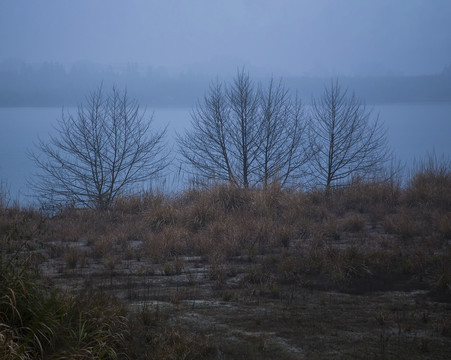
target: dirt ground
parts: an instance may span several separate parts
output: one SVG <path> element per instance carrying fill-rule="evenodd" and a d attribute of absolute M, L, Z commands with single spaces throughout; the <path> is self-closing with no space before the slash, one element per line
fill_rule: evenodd
<path fill-rule="evenodd" d="M 114 260 L 89 256 L 69 267 L 67 260 L 55 256 L 42 264 L 42 269 L 53 284 L 71 291 L 95 290 L 113 294 L 125 303 L 134 313 L 148 315 L 153 322 L 159 322 L 163 327 L 183 330 L 201 339 L 210 350 L 213 359 L 451 359 L 451 301 L 436 301 L 427 290 L 415 289 L 414 285 L 402 286 L 402 280 L 390 290 L 355 293 L 351 291 L 331 291 L 321 285 L 321 276 L 306 277 L 295 282 L 284 282 L 258 281 L 258 257 L 237 257 L 213 264 L 200 256 L 180 257 L 159 265 L 143 259 L 119 257 Z M 92 254 L 91 243 L 78 241 L 54 246 L 74 247 L 78 254 Z M 139 242 L 133 245 L 139 250 Z"/>

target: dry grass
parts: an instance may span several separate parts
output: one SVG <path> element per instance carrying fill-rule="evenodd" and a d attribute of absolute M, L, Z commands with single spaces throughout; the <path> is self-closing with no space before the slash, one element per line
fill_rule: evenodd
<path fill-rule="evenodd" d="M 0 291 L 2 295 L 0 299 L 0 359 L 45 359 L 49 358 L 60 359 L 64 358 L 81 359 L 120 359 L 125 348 L 125 337 L 128 331 L 128 323 L 123 305 L 118 303 L 112 298 L 98 294 L 82 293 L 75 296 L 53 289 L 49 291 L 47 286 L 38 276 L 35 269 L 21 251 L 7 254 L 3 254 L 0 264 L 1 273 L 0 278 Z"/>
<path fill-rule="evenodd" d="M 286 190 L 276 186 L 265 189 L 240 189 L 223 185 L 202 189 L 191 189 L 173 197 L 151 192 L 119 199 L 114 207 L 107 211 L 65 209 L 51 217 L 34 210 L 8 206 L 6 201 L 0 202 L 0 226 L 2 257 L 2 285 L 0 344 L 2 358 L 49 358 L 51 353 L 57 358 L 69 352 L 89 354 L 82 358 L 111 358 L 115 357 L 177 359 L 235 358 L 237 354 L 227 342 L 236 341 L 237 335 L 225 335 L 224 341 L 191 333 L 171 316 L 163 319 L 154 307 L 132 312 L 127 321 L 121 303 L 82 289 L 100 288 L 127 301 L 155 300 L 167 302 L 179 310 L 192 300 L 192 312 L 197 301 L 224 301 L 230 306 L 257 307 L 261 304 L 283 308 L 295 318 L 302 313 L 304 318 L 310 316 L 300 300 L 312 291 L 370 295 L 390 291 L 425 291 L 430 301 L 451 303 L 451 180 L 449 164 L 430 161 L 421 165 L 403 188 L 398 182 L 356 181 L 326 194 L 319 189 L 307 192 Z M 420 329 L 423 325 L 396 318 L 385 308 L 384 313 L 375 311 L 370 317 L 380 329 L 376 358 L 389 358 L 394 337 L 386 331 L 386 324 L 400 324 L 399 333 L 409 339 L 409 326 Z M 449 343 L 450 312 L 429 320 L 427 329 L 441 338 L 424 337 L 415 340 L 418 354 L 431 353 Z M 252 345 L 239 349 L 253 358 L 297 358 L 279 354 L 280 347 L 267 338 L 269 332 L 262 331 L 243 335 Z M 4 271 L 15 253 L 27 261 L 26 279 L 30 279 L 30 291 L 23 279 L 13 286 L 9 282 L 18 275 Z M 47 277 L 71 291 L 71 295 L 62 295 L 56 291 L 47 297 L 42 280 Z M 265 319 L 268 315 L 257 314 L 252 321 L 255 326 L 277 332 Z M 24 318 L 38 322 L 31 327 L 38 336 L 29 341 Z M 42 297 L 43 308 L 33 309 L 30 296 Z M 45 307 L 61 308 L 58 319 L 51 318 Z M 105 328 L 94 321 L 100 316 L 109 319 Z M 286 319 L 287 329 L 294 331 L 299 326 Z M 402 340 L 399 334 L 396 350 L 402 352 Z M 324 295 L 319 305 L 333 303 Z M 98 348 L 104 339 L 108 339 L 108 348 Z M 61 305 L 60 301 L 70 303 L 74 310 Z M 360 358 L 354 353 L 343 353 L 352 358 Z M 240 308 L 229 316 L 240 316 Z M 322 331 L 320 325 L 312 331 Z"/>

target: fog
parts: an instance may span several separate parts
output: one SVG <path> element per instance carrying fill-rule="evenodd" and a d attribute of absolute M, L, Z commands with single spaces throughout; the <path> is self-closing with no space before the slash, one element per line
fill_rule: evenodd
<path fill-rule="evenodd" d="M 297 93 L 305 104 L 321 93 L 332 78 L 338 79 L 341 85 L 354 91 L 363 102 L 375 106 L 375 112 L 388 126 L 390 144 L 400 160 L 408 162 L 429 152 L 448 155 L 451 151 L 448 139 L 451 123 L 451 0 L 317 0 L 313 1 L 295 0 L 81 0 L 77 1 L 63 0 L 0 0 L 0 188 L 5 181 L 13 196 L 22 199 L 27 192 L 25 181 L 33 173 L 33 165 L 25 154 L 40 136 L 44 138 L 61 113 L 61 108 L 70 109 L 83 102 L 86 96 L 102 83 L 107 91 L 114 85 L 126 91 L 151 113 L 154 109 L 156 121 L 161 125 L 169 124 L 169 134 L 189 126 L 191 108 L 208 90 L 209 84 L 217 78 L 228 81 L 243 67 L 247 70 L 255 83 L 267 81 L 269 76 L 280 77 L 293 94 Z"/>
<path fill-rule="evenodd" d="M 313 1 L 295 0 L 192 0 L 188 1 L 178 0 L 155 1 L 151 0 L 81 0 L 77 1 L 55 0 L 31 1 L 1 0 L 0 5 L 0 61 L 12 60 L 30 63 L 56 62 L 68 69 L 79 61 L 84 61 L 115 66 L 132 63 L 143 69 L 151 68 L 169 74 L 191 73 L 213 76 L 235 72 L 237 67 L 245 66 L 256 76 L 272 74 L 277 76 L 300 75 L 320 76 L 357 75 L 423 75 L 440 73 L 451 61 L 451 2 L 447 0 L 394 1 L 390 0 L 317 0 Z"/>

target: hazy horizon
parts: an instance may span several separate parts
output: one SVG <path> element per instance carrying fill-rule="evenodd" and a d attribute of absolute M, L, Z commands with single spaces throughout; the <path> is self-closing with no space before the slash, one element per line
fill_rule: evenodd
<path fill-rule="evenodd" d="M 0 8 L 0 118 L 3 140 L 0 150 L 0 186 L 3 181 L 12 185 L 13 195 L 25 188 L 24 179 L 32 173 L 33 165 L 26 156 L 26 149 L 32 147 L 38 136 L 49 131 L 49 124 L 60 116 L 61 110 L 83 102 L 86 96 L 102 83 L 107 89 L 112 84 L 128 90 L 131 97 L 150 109 L 158 108 L 156 115 L 158 120 L 182 127 L 190 124 L 189 110 L 208 90 L 209 83 L 217 77 L 227 79 L 235 75 L 238 68 L 245 68 L 256 82 L 271 75 L 284 78 L 285 84 L 292 94 L 298 94 L 305 103 L 322 92 L 325 78 L 338 78 L 368 104 L 382 104 L 381 120 L 390 122 L 391 143 L 397 145 L 400 157 L 409 157 L 417 152 L 434 149 L 450 154 L 448 142 L 451 96 L 451 0 L 416 0 L 408 1 L 376 0 L 317 0 L 313 1 L 293 0 L 168 0 L 164 1 L 142 0 L 81 0 L 77 1 L 61 0 L 1 0 Z M 300 77 L 320 77 L 315 80 Z"/>
<path fill-rule="evenodd" d="M 451 2 L 446 0 L 425 1 L 353 0 L 342 1 L 248 0 L 215 1 L 211 0 L 176 1 L 129 1 L 105 0 L 76 2 L 51 0 L 37 2 L 4 0 L 0 4 L 1 61 L 15 59 L 29 63 L 56 62 L 68 67 L 80 62 L 107 65 L 136 64 L 143 69 L 150 67 L 169 74 L 189 72 L 209 76 L 234 74 L 237 67 L 245 66 L 253 75 L 303 76 L 425 75 L 438 73 L 451 64 Z"/>

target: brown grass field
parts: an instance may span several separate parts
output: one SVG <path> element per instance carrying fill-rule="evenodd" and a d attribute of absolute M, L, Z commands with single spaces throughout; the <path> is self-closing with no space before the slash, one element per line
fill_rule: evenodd
<path fill-rule="evenodd" d="M 220 185 L 188 190 L 174 197 L 150 192 L 119 199 L 109 211 L 63 209 L 51 217 L 36 210 L 3 205 L 0 209 L 1 272 L 0 293 L 0 359 L 401 359 L 451 359 L 451 173 L 449 167 L 431 165 L 418 168 L 404 187 L 395 182 L 358 181 L 326 193 L 320 190 L 290 191 L 276 187 L 247 190 Z"/>

